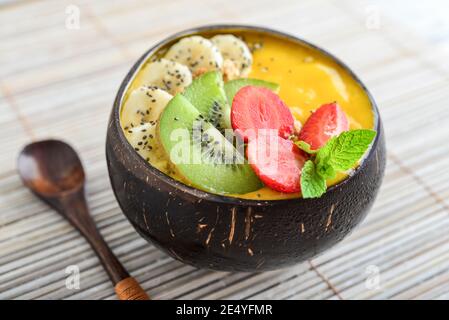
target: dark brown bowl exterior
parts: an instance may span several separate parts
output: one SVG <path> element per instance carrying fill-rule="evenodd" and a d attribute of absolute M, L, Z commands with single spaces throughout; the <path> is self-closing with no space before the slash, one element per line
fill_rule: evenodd
<path fill-rule="evenodd" d="M 174 180 L 151 166 L 135 152 L 126 140 L 121 130 L 119 115 L 121 98 L 130 80 L 141 63 L 149 54 L 158 48 L 160 44 L 150 50 L 137 62 L 121 85 L 114 104 L 108 127 L 106 149 L 108 167 L 113 190 L 123 212 L 140 235 L 180 261 L 202 268 L 235 271 L 261 271 L 283 268 L 310 259 L 339 242 L 364 218 L 373 204 L 381 184 L 385 168 L 386 154 L 383 128 L 375 103 L 370 95 L 376 117 L 376 129 L 378 133 L 366 158 L 351 177 L 332 187 L 320 199 L 297 199 L 273 201 L 244 200 L 212 194 L 192 188 Z M 235 29 L 257 30 L 284 37 L 317 48 L 307 42 L 275 31 L 262 28 L 243 26 L 210 26 L 180 33 L 163 42 L 169 42 L 183 35 L 214 29 L 230 32 Z M 342 62 L 335 58 L 343 67 L 352 73 Z M 318 48 L 323 54 L 331 55 Z"/>

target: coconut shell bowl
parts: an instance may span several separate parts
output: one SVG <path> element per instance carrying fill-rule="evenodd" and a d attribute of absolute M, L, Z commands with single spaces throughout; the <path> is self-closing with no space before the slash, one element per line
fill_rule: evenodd
<path fill-rule="evenodd" d="M 381 184 L 385 168 L 386 156 L 383 127 L 375 102 L 365 87 L 351 70 L 336 58 L 322 49 L 295 37 L 279 32 L 259 27 L 222 25 L 197 28 L 178 33 L 164 40 L 148 50 L 133 66 L 119 88 L 109 120 L 106 145 L 107 163 L 111 182 L 116 198 L 124 214 L 139 234 L 144 238 L 179 261 L 201 268 L 232 271 L 264 271 L 288 267 L 314 257 L 333 246 L 346 237 L 364 218 L 372 206 Z M 307 46 L 319 51 L 332 59 L 353 76 L 369 96 L 373 110 L 377 135 L 363 161 L 348 178 L 329 188 L 323 196 L 314 199 L 264 200 L 248 200 L 213 194 L 191 187 L 175 180 L 153 167 L 140 156 L 127 141 L 120 126 L 120 107 L 127 88 L 140 66 L 157 51 L 188 35 L 210 33 L 231 33 L 236 30 L 253 30 Z"/>

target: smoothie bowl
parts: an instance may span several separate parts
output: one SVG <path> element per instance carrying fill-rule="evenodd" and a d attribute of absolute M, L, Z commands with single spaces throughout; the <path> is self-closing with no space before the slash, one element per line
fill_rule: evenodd
<path fill-rule="evenodd" d="M 209 26 L 185 31 L 168 38 L 147 51 L 128 73 L 117 94 L 108 126 L 106 149 L 108 167 L 113 190 L 123 212 L 140 235 L 180 261 L 199 267 L 219 270 L 260 271 L 286 267 L 313 257 L 339 242 L 364 218 L 375 200 L 385 170 L 385 148 L 383 128 L 375 102 L 359 79 L 339 60 L 323 50 L 295 37 L 264 28 L 244 26 Z"/>

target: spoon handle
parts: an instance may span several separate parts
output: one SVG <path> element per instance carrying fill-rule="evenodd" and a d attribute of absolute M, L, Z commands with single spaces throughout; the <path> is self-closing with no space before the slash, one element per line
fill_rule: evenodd
<path fill-rule="evenodd" d="M 59 211 L 64 216 L 74 225 L 89 243 L 100 260 L 110 279 L 113 283 L 115 287 L 115 292 L 120 300 L 149 300 L 148 296 L 135 279 L 129 275 L 129 274 L 111 250 L 96 227 L 94 222 L 89 212 L 84 195 L 84 190 L 82 189 L 77 192 L 69 194 L 60 199 L 61 206 Z"/>

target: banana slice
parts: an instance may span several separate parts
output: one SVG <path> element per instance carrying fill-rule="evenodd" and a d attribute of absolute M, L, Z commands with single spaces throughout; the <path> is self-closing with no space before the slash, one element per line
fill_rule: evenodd
<path fill-rule="evenodd" d="M 222 35 L 217 35 L 211 38 L 211 41 L 217 46 L 223 57 L 225 64 L 229 66 L 229 60 L 233 63 L 238 71 L 238 75 L 234 75 L 235 71 L 232 72 L 230 78 L 246 77 L 250 73 L 252 64 L 252 55 L 248 47 L 245 42 L 231 34 L 224 34 Z M 227 69 L 233 70 L 233 68 L 228 67 Z"/>
<path fill-rule="evenodd" d="M 192 81 L 192 75 L 188 67 L 180 63 L 162 58 L 156 61 L 149 63 L 141 72 L 141 76 L 140 80 L 142 85 L 147 86 L 156 86 L 168 92 L 173 95 L 183 91 L 185 87 L 189 85 Z"/>
<path fill-rule="evenodd" d="M 128 128 L 125 132 L 125 136 L 129 142 L 133 147 L 142 157 L 148 161 L 150 161 L 151 154 L 154 148 L 158 146 L 156 135 L 156 123 L 148 123 L 150 122 L 132 128 Z"/>
<path fill-rule="evenodd" d="M 162 111 L 173 96 L 163 90 L 156 87 L 147 87 L 143 86 L 132 91 L 122 108 L 122 124 L 125 131 L 144 124 L 145 123 L 157 123 L 157 122 Z"/>
<path fill-rule="evenodd" d="M 168 51 L 165 56 L 166 59 L 172 60 L 188 66 L 194 76 L 196 76 L 207 71 L 216 70 L 221 70 L 223 65 L 223 58 L 217 47 L 210 41 L 200 36 L 191 36 L 182 39 L 173 45 Z"/>

